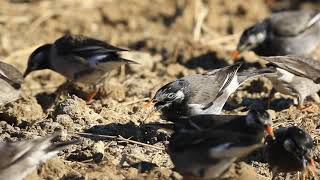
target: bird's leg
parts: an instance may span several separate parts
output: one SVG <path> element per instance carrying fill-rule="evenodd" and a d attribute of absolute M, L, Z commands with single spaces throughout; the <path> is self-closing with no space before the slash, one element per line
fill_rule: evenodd
<path fill-rule="evenodd" d="M 91 92 L 89 94 L 87 98 L 86 104 L 87 103 L 88 104 L 92 104 L 93 102 L 93 98 L 97 95 L 98 91 L 99 90 L 95 87 L 94 86 L 94 90 Z"/>
<path fill-rule="evenodd" d="M 89 94 L 88 94 L 86 103 L 88 104 L 92 104 L 95 96 L 96 96 L 99 91 L 100 87 L 101 89 L 102 84 L 104 88 L 104 83 L 107 81 L 105 80 L 102 82 L 100 81 L 96 84 L 91 87 L 93 87 L 93 91 L 89 92 Z"/>

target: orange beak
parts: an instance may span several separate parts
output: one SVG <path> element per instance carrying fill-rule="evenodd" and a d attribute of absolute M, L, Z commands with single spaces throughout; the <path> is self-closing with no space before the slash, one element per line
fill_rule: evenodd
<path fill-rule="evenodd" d="M 240 55 L 240 51 L 236 50 L 232 52 L 231 56 L 232 60 L 234 60 L 238 59 L 239 55 Z"/>
<path fill-rule="evenodd" d="M 265 128 L 265 130 L 269 136 L 270 135 L 274 140 L 275 138 L 272 126 L 270 125 L 266 125 Z"/>
<path fill-rule="evenodd" d="M 144 109 L 147 109 L 153 106 L 155 106 L 153 105 L 157 102 L 155 100 L 151 100 L 149 101 L 144 103 L 143 106 Z"/>

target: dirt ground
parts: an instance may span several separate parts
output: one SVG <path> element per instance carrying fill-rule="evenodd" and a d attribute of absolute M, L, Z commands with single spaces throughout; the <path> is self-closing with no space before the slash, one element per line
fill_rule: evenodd
<path fill-rule="evenodd" d="M 133 50 L 127 55 L 133 60 L 138 61 L 142 65 L 134 65 L 115 72 L 102 88 L 92 105 L 87 105 L 83 99 L 87 91 L 86 87 L 75 87 L 60 98 L 58 102 L 53 102 L 56 89 L 66 81 L 63 77 L 49 70 L 33 73 L 27 77 L 23 86 L 23 95 L 18 101 L 1 108 L 0 117 L 0 141 L 15 141 L 41 136 L 62 130 L 65 134 L 56 141 L 80 138 L 74 132 L 88 133 L 82 135 L 80 144 L 71 146 L 52 159 L 42 165 L 25 179 L 29 180 L 48 179 L 182 179 L 181 175 L 175 171 L 166 150 L 171 132 L 164 128 L 167 123 L 156 115 L 144 121 L 147 111 L 143 107 L 144 102 L 153 95 L 158 88 L 170 81 L 183 76 L 203 72 L 210 69 L 219 68 L 231 63 L 230 54 L 235 47 L 241 32 L 244 28 L 267 16 L 273 11 L 284 9 L 313 8 L 320 8 L 316 2 L 307 2 L 295 0 L 272 1 L 256 0 L 202 0 L 163 0 L 57 0 L 53 1 L 27 0 L 1 0 L 0 5 L 0 60 L 10 63 L 23 72 L 26 67 L 28 56 L 39 45 L 52 42 L 65 33 L 81 34 L 97 38 L 112 44 Z M 276 127 L 292 125 L 297 125 L 306 129 L 312 136 L 317 145 L 315 149 L 315 160 L 320 163 L 319 130 L 319 113 L 307 113 L 290 106 L 293 98 L 278 94 L 272 104 L 271 110 Z M 231 96 L 225 107 L 225 113 L 243 114 L 244 108 L 255 102 L 265 103 L 272 84 L 267 80 L 263 78 L 247 83 Z M 222 179 L 271 179 L 270 172 L 260 152 L 256 152 L 249 158 L 234 164 Z M 259 66 L 265 64 L 249 51 L 243 55 L 243 60 L 250 66 Z"/>

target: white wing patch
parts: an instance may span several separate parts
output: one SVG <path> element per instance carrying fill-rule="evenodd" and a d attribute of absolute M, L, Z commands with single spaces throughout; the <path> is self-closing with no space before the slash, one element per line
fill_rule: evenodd
<path fill-rule="evenodd" d="M 237 75 L 235 75 L 228 86 L 224 89 L 224 91 L 220 96 L 215 99 L 211 106 L 205 109 L 206 110 L 202 109 L 205 108 L 204 105 L 200 104 L 188 104 L 188 106 L 190 109 L 190 113 L 194 115 L 201 114 L 221 114 L 222 109 L 230 94 L 234 93 L 240 85 L 239 81 L 238 83 L 238 79 Z M 225 84 L 227 80 L 227 78 L 224 83 Z M 221 92 L 221 89 L 220 90 Z"/>
<path fill-rule="evenodd" d="M 227 143 L 210 149 L 209 152 L 210 157 L 215 158 L 224 158 L 239 157 L 243 156 L 247 154 L 256 149 L 264 146 L 264 144 L 255 144 L 247 146 L 242 146 L 244 147 L 239 146 L 235 146 L 231 148 L 230 149 L 230 145 L 233 143 Z"/>
<path fill-rule="evenodd" d="M 222 144 L 212 148 L 209 151 L 209 156 L 213 158 L 221 158 L 221 156 L 226 156 L 223 154 L 225 154 L 227 149 L 230 147 L 231 143 L 224 143 L 226 144 Z"/>
<path fill-rule="evenodd" d="M 295 75 L 283 69 L 279 68 L 277 68 L 277 70 L 281 75 L 281 77 L 277 78 L 281 81 L 288 82 L 288 83 L 292 82 L 295 76 Z"/>
<path fill-rule="evenodd" d="M 225 88 L 225 92 L 229 94 L 227 95 L 229 95 L 236 91 L 236 90 L 240 85 L 238 81 L 238 77 L 239 76 L 235 75 L 229 85 Z"/>
<path fill-rule="evenodd" d="M 8 78 L 8 76 L 1 70 L 0 69 L 0 74 L 3 75 L 3 76 Z"/>
<path fill-rule="evenodd" d="M 310 27 L 311 26 L 318 21 L 319 21 L 320 17 L 320 13 L 319 13 L 311 19 L 308 24 L 307 27 Z"/>
<path fill-rule="evenodd" d="M 100 55 L 95 55 L 89 58 L 88 57 L 88 61 L 90 65 L 97 66 L 102 59 L 104 59 L 110 55 L 104 54 Z"/>

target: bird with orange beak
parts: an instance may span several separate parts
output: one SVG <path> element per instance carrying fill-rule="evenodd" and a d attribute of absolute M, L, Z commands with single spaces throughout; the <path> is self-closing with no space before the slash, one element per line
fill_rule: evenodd
<path fill-rule="evenodd" d="M 237 72 L 242 64 L 233 64 L 235 65 L 228 66 L 202 74 L 198 74 L 184 77 L 171 82 L 165 85 L 158 90 L 151 101 L 154 105 L 154 111 L 161 111 L 162 118 L 174 122 L 182 116 L 189 116 L 203 114 L 220 114 L 223 107 L 231 94 L 236 91 L 239 86 L 248 80 L 257 77 L 269 74 L 273 74 L 275 72 L 274 68 L 257 69 L 252 71 L 245 71 Z"/>
<path fill-rule="evenodd" d="M 232 56 L 235 60 L 242 52 L 251 50 L 255 52 L 258 56 L 272 56 L 289 55 L 287 54 L 296 55 L 307 55 L 311 53 L 315 50 L 318 45 L 320 41 L 320 15 L 318 11 L 308 10 L 302 10 L 300 11 L 286 11 L 273 14 L 269 17 L 257 23 L 252 26 L 245 29 L 241 36 L 237 46 L 237 50 L 233 52 Z"/>
<path fill-rule="evenodd" d="M 267 138 L 266 141 L 267 145 L 265 148 L 265 156 L 268 163 L 273 173 L 274 178 L 281 172 L 285 173 L 296 172 L 302 172 L 302 179 L 305 179 L 308 172 L 312 173 L 315 179 L 319 179 L 316 177 L 318 176 L 316 166 L 313 157 L 312 148 L 313 150 L 313 141 L 311 137 L 307 132 L 300 128 L 294 126 L 275 130 L 275 138 Z"/>
<path fill-rule="evenodd" d="M 265 110 L 261 108 L 256 108 L 251 110 L 245 115 L 213 115 L 207 114 L 190 116 L 180 117 L 175 123 L 175 131 L 201 130 L 209 129 L 222 130 L 237 132 L 251 135 L 256 137 L 257 141 L 262 142 L 265 136 L 264 131 L 270 136 L 273 137 L 274 135 L 272 126 L 273 124 L 271 115 Z"/>

